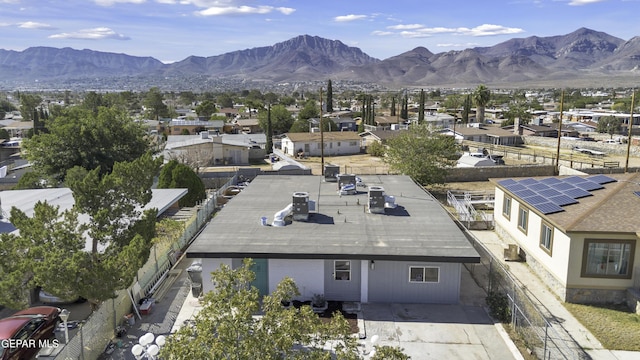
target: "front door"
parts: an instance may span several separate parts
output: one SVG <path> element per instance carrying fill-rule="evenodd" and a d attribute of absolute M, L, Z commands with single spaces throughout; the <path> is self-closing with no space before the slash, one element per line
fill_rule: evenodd
<path fill-rule="evenodd" d="M 269 294 L 269 290 L 268 281 L 268 259 L 253 259 L 253 264 L 251 269 L 255 274 L 255 279 L 251 285 L 254 286 L 258 289 L 261 297 Z"/>

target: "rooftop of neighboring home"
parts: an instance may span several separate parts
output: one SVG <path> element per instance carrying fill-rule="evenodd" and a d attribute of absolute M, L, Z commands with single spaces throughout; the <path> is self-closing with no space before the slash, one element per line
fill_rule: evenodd
<path fill-rule="evenodd" d="M 59 207 L 59 211 L 62 212 L 72 208 L 75 202 L 72 191 L 68 188 L 49 188 L 47 189 L 15 190 L 9 190 L 0 192 L 2 219 L 0 222 L 0 233 L 10 233 L 18 230 L 9 221 L 9 215 L 12 208 L 15 207 L 23 212 L 28 216 L 33 217 L 35 206 L 38 202 L 46 202 L 52 206 Z M 158 209 L 158 217 L 162 214 L 187 193 L 188 189 L 152 189 L 152 199 L 142 210 L 152 209 L 153 208 Z M 84 214 L 80 214 L 79 219 L 80 222 L 88 221 L 88 215 Z M 89 250 L 91 245 L 89 241 L 87 247 Z"/>
<path fill-rule="evenodd" d="M 322 134 L 319 132 L 310 133 L 306 132 L 302 133 L 288 133 L 284 135 L 294 142 L 300 142 L 304 141 L 315 142 L 319 142 L 321 139 L 321 135 L 324 139 L 324 141 L 344 141 L 355 140 L 359 141 L 360 139 L 359 135 L 355 132 L 349 131 L 337 131 L 329 132 L 327 131 Z"/>
<path fill-rule="evenodd" d="M 339 184 L 355 179 L 342 175 L 337 182 L 325 181 L 325 177 L 308 175 L 288 176 L 257 176 L 242 192 L 234 197 L 212 220 L 188 249 L 188 257 L 199 258 L 243 258 L 279 258 L 322 259 L 341 258 L 347 255 L 354 259 L 454 262 L 479 262 L 479 255 L 437 200 L 406 176 L 374 175 L 361 177 L 356 194 L 348 195 L 339 191 Z M 315 210 L 311 210 L 306 221 L 286 222 L 286 226 L 271 226 L 267 224 L 280 225 L 272 221 L 291 211 L 290 205 L 305 193 L 310 203 L 315 201 Z M 368 188 L 386 195 L 382 201 L 374 203 L 370 212 Z"/>
<path fill-rule="evenodd" d="M 512 187 L 514 183 L 520 183 L 526 187 L 533 185 L 545 191 L 541 184 L 549 184 L 553 190 L 562 190 L 566 185 L 558 185 L 560 180 L 566 184 L 576 184 L 578 188 L 584 191 L 572 191 L 569 195 L 574 196 L 574 201 L 561 206 L 561 210 L 554 212 L 538 211 L 534 205 L 531 210 L 537 212 L 564 232 L 611 232 L 640 234 L 640 223 L 634 220 L 640 210 L 640 174 L 636 173 L 628 174 L 613 174 L 589 176 L 568 176 L 504 179 L 490 179 L 498 188 L 516 198 L 523 199 L 534 199 L 535 194 L 527 193 L 525 189 Z M 588 183 L 580 179 L 587 179 L 598 184 L 596 185 Z M 553 195 L 546 194 L 548 198 Z"/>

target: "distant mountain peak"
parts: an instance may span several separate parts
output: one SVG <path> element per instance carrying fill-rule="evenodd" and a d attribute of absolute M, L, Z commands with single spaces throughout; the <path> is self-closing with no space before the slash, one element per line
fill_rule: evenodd
<path fill-rule="evenodd" d="M 593 79 L 593 86 L 601 86 L 603 79 L 610 81 L 618 79 L 637 83 L 640 79 L 640 36 L 626 41 L 605 33 L 582 27 L 568 34 L 546 37 L 532 36 L 524 38 L 514 38 L 490 47 L 478 47 L 435 54 L 421 46 L 381 61 L 368 55 L 358 48 L 346 45 L 341 41 L 305 34 L 272 45 L 235 51 L 208 57 L 190 56 L 181 61 L 165 64 L 153 58 L 102 52 L 87 49 L 77 50 L 70 48 L 34 47 L 21 51 L 0 50 L 0 77 L 7 83 L 32 83 L 36 79 L 58 83 L 62 80 L 87 78 L 95 83 L 95 79 L 120 79 L 134 76 L 141 85 L 140 79 L 178 79 L 199 77 L 237 81 L 253 80 L 265 82 L 324 80 L 328 78 L 404 86 L 475 86 L 481 83 L 495 85 L 546 81 L 552 83 L 574 79 L 587 83 Z"/>

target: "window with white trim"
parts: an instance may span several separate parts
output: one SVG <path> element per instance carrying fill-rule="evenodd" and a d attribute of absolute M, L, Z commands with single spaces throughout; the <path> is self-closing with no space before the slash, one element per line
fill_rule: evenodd
<path fill-rule="evenodd" d="M 349 260 L 335 260 L 334 263 L 334 280 L 343 280 L 347 281 L 351 280 L 351 265 Z"/>
<path fill-rule="evenodd" d="M 412 283 L 435 282 L 435 283 L 439 282 L 439 267 L 412 266 L 409 266 L 409 282 Z"/>

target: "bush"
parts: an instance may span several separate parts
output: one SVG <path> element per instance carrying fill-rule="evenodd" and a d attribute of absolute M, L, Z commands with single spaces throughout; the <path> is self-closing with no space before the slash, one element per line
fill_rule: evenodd
<path fill-rule="evenodd" d="M 498 292 L 493 291 L 489 293 L 486 299 L 487 304 L 490 310 L 490 315 L 501 322 L 505 323 L 511 321 L 511 310 L 508 299 L 506 295 Z"/>
<path fill-rule="evenodd" d="M 375 141 L 368 145 L 366 150 L 369 155 L 373 156 L 380 157 L 384 156 L 385 152 L 385 147 L 379 142 Z"/>

